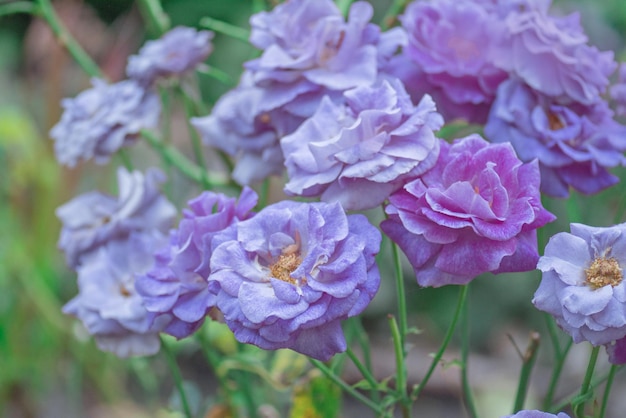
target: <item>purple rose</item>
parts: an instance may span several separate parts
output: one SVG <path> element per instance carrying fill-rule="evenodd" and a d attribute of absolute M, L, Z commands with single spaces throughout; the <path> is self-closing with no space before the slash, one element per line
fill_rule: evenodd
<path fill-rule="evenodd" d="M 409 4 L 400 19 L 408 34 L 409 42 L 402 54 L 407 57 L 405 68 L 397 67 L 395 74 L 404 81 L 409 92 L 420 97 L 425 93 L 432 94 L 445 119 L 467 118 L 471 122 L 484 123 L 499 83 L 507 78 L 507 73 L 493 65 L 490 55 L 497 27 L 502 24 L 501 17 L 489 12 L 484 6 L 472 1 L 420 1 Z M 407 73 L 406 65 L 416 67 L 413 73 Z"/>
<path fill-rule="evenodd" d="M 512 415 L 508 415 L 501 418 L 570 418 L 570 416 L 565 413 L 561 412 L 556 415 L 551 413 L 539 411 L 540 410 L 522 410 Z"/>
<path fill-rule="evenodd" d="M 547 95 L 558 98 L 564 102 L 572 101 L 587 105 L 595 103 L 604 92 L 609 83 L 608 76 L 617 68 L 611 51 L 601 52 L 595 47 L 587 45 L 587 38 L 580 24 L 578 14 L 573 14 L 567 17 L 554 17 L 535 9 L 524 9 L 523 11 L 511 12 L 504 21 L 506 25 L 496 37 L 499 41 L 493 55 L 494 63 L 499 67 L 519 77 L 533 89 Z"/>
<path fill-rule="evenodd" d="M 146 272 L 154 262 L 153 253 L 161 245 L 165 244 L 165 236 L 157 232 L 149 233 L 133 233 L 126 239 L 109 241 L 83 257 L 83 262 L 78 268 L 78 280 L 79 294 L 63 307 L 63 312 L 76 317 L 81 320 L 88 332 L 93 335 L 99 348 L 114 353 L 120 357 L 151 355 L 157 353 L 160 347 L 159 333 L 168 319 L 164 317 L 155 320 L 155 315 L 150 313 L 145 309 L 142 298 L 135 292 L 134 281 L 135 274 Z"/>
<path fill-rule="evenodd" d="M 61 103 L 64 110 L 61 119 L 50 131 L 50 136 L 55 142 L 54 147 L 57 160 L 65 166 L 74 167 L 79 160 L 94 159 L 96 163 L 106 163 L 112 155 L 122 147 L 132 144 L 142 129 L 150 129 L 157 126 L 160 114 L 160 100 L 154 91 L 145 89 L 135 81 L 127 80 L 112 84 L 108 84 L 102 80 L 92 79 L 93 88 L 84 91 L 72 99 L 63 99 Z"/>
<path fill-rule="evenodd" d="M 251 209 L 256 205 L 257 195 L 252 189 L 244 188 L 238 203 L 233 198 L 207 191 L 188 203 L 189 207 L 183 211 L 183 217 L 176 231 L 171 232 L 169 245 L 158 254 L 154 268 L 136 279 L 136 291 L 142 296 L 147 310 L 157 314 L 167 314 L 173 319 L 163 331 L 180 339 L 189 336 L 201 326 L 207 313 L 215 304 L 215 289 L 211 289 L 207 280 L 211 272 L 209 261 L 211 256 L 210 245 L 214 236 L 237 221 L 244 220 L 251 216 Z"/>
<path fill-rule="evenodd" d="M 295 94 L 303 94 L 289 98 L 289 105 L 272 107 L 266 91 L 251 84 L 250 72 L 245 72 L 239 86 L 223 95 L 214 106 L 211 114 L 204 117 L 192 118 L 191 122 L 200 134 L 205 144 L 220 149 L 236 159 L 236 163 L 231 177 L 239 184 L 246 185 L 261 181 L 270 175 L 280 175 L 284 169 L 284 160 L 279 143 L 280 138 L 292 132 L 305 120 L 305 116 L 301 116 L 299 106 L 307 106 L 308 93 L 291 90 Z"/>
<path fill-rule="evenodd" d="M 555 218 L 541 206 L 539 191 L 539 170 L 536 162 L 524 164 L 519 160 L 510 144 L 490 144 L 476 134 L 455 141 L 451 146 L 443 141 L 438 161 L 432 169 L 391 195 L 386 210 L 390 217 L 381 224 L 382 229 L 404 251 L 415 270 L 418 283 L 422 286 L 438 287 L 449 284 L 466 284 L 478 275 L 487 272 L 497 273 L 534 270 L 538 257 L 535 230 Z"/>
<path fill-rule="evenodd" d="M 123 239 L 134 231 L 150 231 L 154 230 L 166 233 L 172 225 L 177 213 L 176 208 L 159 192 L 158 185 L 165 180 L 163 173 L 156 169 L 149 169 L 145 176 L 139 171 L 128 172 L 123 168 L 119 168 L 117 173 L 119 194 L 118 198 L 98 192 L 91 192 L 78 196 L 57 209 L 56 214 L 63 224 L 58 245 L 65 254 L 69 267 L 76 268 L 81 262 L 81 256 L 112 239 Z"/>
<path fill-rule="evenodd" d="M 262 56 L 245 64 L 246 68 L 254 73 L 255 84 L 270 82 L 290 83 L 298 79 L 333 90 L 345 90 L 359 85 L 374 83 L 377 75 L 377 45 L 380 35 L 380 29 L 369 22 L 373 14 L 372 6 L 364 2 L 356 2 L 351 5 L 347 23 L 336 6 L 331 0 L 292 0 L 279 5 L 270 12 L 261 12 L 253 16 L 250 21 L 252 28 L 250 40 L 252 44 L 263 51 Z"/>
<path fill-rule="evenodd" d="M 344 93 L 345 104 L 339 105 L 325 97 L 316 113 L 302 124 L 294 133 L 282 139 L 281 143 L 289 178 L 284 190 L 291 194 L 306 196 L 319 196 L 326 202 L 340 202 L 346 210 L 358 210 L 372 208 L 380 204 L 409 178 L 414 178 L 431 168 L 436 161 L 439 149 L 439 139 L 432 133 L 443 125 L 443 118 L 436 112 L 435 104 L 429 96 L 425 96 L 418 105 L 414 106 L 398 79 L 390 82 L 384 81 L 375 86 L 358 87 Z"/>
<path fill-rule="evenodd" d="M 225 321 L 240 342 L 253 344 L 268 350 L 288 348 L 323 361 L 346 349 L 346 342 L 342 332 L 340 322 L 363 311 L 379 288 L 380 277 L 374 256 L 379 250 L 381 238 L 379 231 L 362 215 L 347 216 L 339 204 L 303 203 L 284 201 L 265 208 L 250 219 L 236 223 L 214 238 L 210 280 L 218 283 L 220 288 L 217 298 L 217 306 L 224 315 Z"/>
<path fill-rule="evenodd" d="M 550 239 L 537 266 L 542 272 L 542 279 L 532 301 L 537 308 L 552 315 L 559 326 L 573 338 L 574 342 L 588 341 L 594 345 L 609 344 L 626 336 L 626 286 L 623 282 L 623 270 L 626 265 L 626 224 L 603 228 L 571 223 L 571 233 L 562 232 L 555 235 Z"/>
<path fill-rule="evenodd" d="M 511 79 L 501 85 L 484 130 L 487 138 L 494 142 L 511 142 L 522 161 L 538 159 L 541 171 L 541 191 L 554 197 L 568 197 L 570 187 L 586 194 L 596 193 L 618 182 L 618 178 L 609 172 L 606 168 L 626 164 L 623 153 L 626 149 L 626 128 L 614 121 L 612 113 L 605 102 L 599 101 L 592 106 L 585 106 L 577 104 L 564 105 L 553 99 L 535 91 L 518 80 Z"/>
<path fill-rule="evenodd" d="M 211 41 L 213 37 L 213 33 L 209 31 L 198 31 L 194 28 L 178 26 L 172 29 L 161 37 L 160 39 L 146 42 L 137 55 L 130 56 L 126 70 L 128 77 L 135 80 L 143 85 L 153 84 L 157 79 L 182 74 L 194 68 L 209 56 L 213 48 Z"/>

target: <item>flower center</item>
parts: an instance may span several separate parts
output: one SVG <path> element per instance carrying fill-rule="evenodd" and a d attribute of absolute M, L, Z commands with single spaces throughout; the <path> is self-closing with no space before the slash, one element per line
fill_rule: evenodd
<path fill-rule="evenodd" d="M 549 128 L 554 131 L 559 130 L 564 128 L 565 126 L 560 117 L 554 113 L 550 111 L 547 113 Z"/>
<path fill-rule="evenodd" d="M 622 282 L 623 276 L 622 270 L 619 265 L 616 259 L 611 257 L 612 258 L 599 257 L 594 260 L 588 269 L 585 269 L 586 281 L 594 290 L 608 285 L 615 286 L 619 285 Z"/>
<path fill-rule="evenodd" d="M 272 277 L 273 277 L 288 283 L 295 284 L 297 283 L 296 279 L 295 279 L 290 276 L 292 272 L 296 270 L 303 260 L 300 257 L 297 253 L 284 253 L 279 256 L 277 261 L 269 267 Z"/>
<path fill-rule="evenodd" d="M 120 284 L 119 289 L 120 294 L 124 297 L 128 297 L 132 296 L 132 294 L 124 284 Z"/>

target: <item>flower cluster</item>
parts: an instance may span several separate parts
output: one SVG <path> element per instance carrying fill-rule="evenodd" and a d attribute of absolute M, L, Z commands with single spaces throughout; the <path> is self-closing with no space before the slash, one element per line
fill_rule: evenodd
<path fill-rule="evenodd" d="M 139 54 L 129 57 L 127 69 L 128 79 L 110 84 L 98 78 L 92 80 L 93 88 L 84 91 L 74 98 L 66 98 L 61 103 L 64 111 L 60 121 L 51 129 L 50 136 L 55 142 L 55 154 L 59 163 L 73 168 L 79 161 L 92 159 L 99 164 L 107 163 L 112 155 L 122 148 L 133 144 L 143 129 L 154 129 L 158 125 L 161 109 L 161 103 L 154 85 L 157 80 L 174 75 L 181 75 L 195 67 L 207 57 L 212 50 L 211 40 L 213 33 L 205 31 L 198 32 L 191 28 L 178 27 L 165 34 L 161 39 L 149 42 L 140 50 Z"/>
<path fill-rule="evenodd" d="M 512 79 L 502 83 L 498 91 L 498 96 L 491 110 L 488 122 L 485 127 L 485 134 L 494 142 L 510 142 L 523 161 L 539 160 L 542 180 L 541 191 L 551 196 L 560 197 L 568 197 L 570 187 L 586 194 L 596 193 L 618 182 L 618 178 L 609 172 L 607 168 L 626 164 L 626 159 L 623 154 L 626 149 L 626 127 L 613 120 L 613 114 L 606 102 L 600 101 L 591 106 L 577 105 L 563 105 L 556 100 L 533 89 L 519 80 Z"/>
<path fill-rule="evenodd" d="M 79 294 L 63 307 L 63 312 L 79 318 L 102 350 L 111 351 L 122 357 L 154 354 L 159 350 L 160 344 L 158 336 L 164 325 L 163 319 L 155 320 L 155 316 L 146 310 L 143 300 L 134 287 L 135 275 L 147 272 L 154 265 L 154 252 L 167 243 L 166 232 L 172 225 L 176 212 L 176 208 L 159 193 L 157 186 L 164 179 L 162 173 L 154 169 L 145 174 L 118 169 L 119 198 L 95 192 L 81 195 L 59 208 L 57 214 L 63 223 L 59 247 L 65 252 L 69 266 L 77 270 Z"/>
<path fill-rule="evenodd" d="M 106 242 L 115 239 L 126 239 L 131 232 L 155 231 L 167 232 L 176 215 L 176 208 L 160 193 L 159 184 L 165 180 L 165 176 L 160 170 L 152 169 L 143 174 L 138 171 L 130 172 L 120 167 L 117 172 L 119 196 L 117 197 L 95 191 L 78 196 L 58 208 L 56 213 L 62 224 L 58 246 L 65 253 L 68 265 L 73 268 L 79 267 L 82 256 Z"/>
<path fill-rule="evenodd" d="M 608 81 L 617 67 L 612 54 L 591 46 L 576 16 L 556 17 L 549 13 L 550 0 L 431 0 L 410 2 L 399 19 L 400 27 L 385 31 L 371 22 L 374 7 L 363 1 L 352 2 L 345 18 L 332 0 L 289 0 L 251 17 L 250 43 L 260 51 L 259 56 L 246 62 L 238 85 L 219 98 L 208 115 L 189 120 L 205 144 L 232 157 L 234 182 L 246 186 L 287 170 L 285 193 L 321 202 L 281 201 L 255 210 L 259 199 L 253 190 L 244 186 L 238 199 L 207 189 L 189 201 L 176 228 L 171 229 L 178 210 L 158 191 L 164 176 L 158 171 L 118 172 L 119 198 L 94 192 L 79 196 L 56 211 L 63 224 L 59 246 L 78 275 L 79 294 L 62 309 L 80 319 L 101 348 L 122 356 L 153 354 L 159 349 L 159 332 L 183 339 L 198 331 L 211 311 L 218 311 L 238 341 L 270 350 L 288 348 L 324 362 L 348 347 L 340 323 L 364 311 L 379 290 L 380 276 L 376 260 L 383 235 L 363 214 L 346 214 L 383 205 L 387 217 L 379 227 L 406 255 L 421 286 L 465 285 L 481 274 L 541 270 L 544 276 L 532 302 L 537 308 L 550 313 L 575 342 L 588 341 L 607 350 L 611 363 L 626 363 L 626 293 L 623 282 L 626 249 L 625 224 L 603 229 L 573 223 L 571 232 L 554 235 L 540 258 L 536 231 L 556 218 L 542 206 L 540 193 L 567 198 L 570 188 L 591 195 L 619 181 L 608 169 L 626 164 L 626 128 L 615 119 L 611 104 L 624 114 L 626 69 L 622 66 L 613 87 Z M 212 51 L 212 33 L 178 26 L 128 59 L 126 80 L 111 85 L 95 79 L 93 88 L 63 102 L 64 115 L 51 132 L 58 160 L 69 167 L 89 158 L 101 163 L 159 121 L 158 83 L 197 68 Z M 478 133 L 445 142 L 444 120 L 484 125 L 485 140 Z M 160 148 L 166 161 L 197 180 L 206 167 L 179 164 L 185 157 Z M 509 417 L 567 417 L 538 411 L 521 411 Z M 230 191 L 234 183 L 219 184 Z"/>
<path fill-rule="evenodd" d="M 434 167 L 419 178 L 408 183 L 389 198 L 390 204 L 385 208 L 390 217 L 380 225 L 383 231 L 400 246 L 415 269 L 418 283 L 423 286 L 440 286 L 450 284 L 465 284 L 480 274 L 487 272 L 497 273 L 533 270 L 538 259 L 536 236 L 536 229 L 553 220 L 554 216 L 542 207 L 539 192 L 539 170 L 536 163 L 522 164 L 509 144 L 492 145 L 477 135 L 470 135 L 451 144 L 443 143 L 439 157 Z"/>
<path fill-rule="evenodd" d="M 280 4 L 271 12 L 260 12 L 250 19 L 252 30 L 249 42 L 263 51 L 260 57 L 245 63 L 245 71 L 237 88 L 227 93 L 217 102 L 210 115 L 192 120 L 207 145 L 219 148 L 236 158 L 236 165 L 233 178 L 242 185 L 259 181 L 271 174 L 280 174 L 284 169 L 284 161 L 279 143 L 280 139 L 291 133 L 307 118 L 313 116 L 323 96 L 341 101 L 343 91 L 360 86 L 371 85 L 378 79 L 380 70 L 386 66 L 390 57 L 405 40 L 403 32 L 396 30 L 381 33 L 379 27 L 369 22 L 373 14 L 372 6 L 364 2 L 356 2 L 352 4 L 346 21 L 332 0 L 294 0 Z M 229 140 L 223 141 L 225 135 Z"/>
<path fill-rule="evenodd" d="M 107 163 L 111 155 L 122 147 L 132 144 L 137 138 L 142 129 L 151 129 L 157 126 L 161 107 L 159 97 L 154 91 L 145 89 L 135 81 L 127 80 L 111 85 L 100 79 L 92 79 L 93 88 L 86 90 L 73 99 L 65 99 L 61 102 L 64 112 L 60 121 L 50 130 L 50 135 L 55 141 L 54 146 L 57 160 L 64 165 L 73 167 L 81 160 L 93 159 L 98 163 Z"/>
<path fill-rule="evenodd" d="M 510 2 L 433 0 L 411 2 L 400 19 L 408 35 L 408 43 L 390 71 L 404 82 L 409 93 L 416 99 L 427 93 L 432 95 L 445 120 L 464 119 L 472 123 L 485 124 L 485 137 L 494 142 L 510 141 L 523 162 L 539 159 L 542 177 L 542 192 L 557 197 L 568 197 L 570 187 L 587 194 L 595 193 L 616 183 L 617 179 L 606 169 L 626 163 L 622 155 L 626 148 L 624 127 L 613 120 L 613 114 L 602 95 L 609 85 L 609 77 L 617 67 L 611 51 L 603 52 L 590 45 L 576 14 L 564 17 L 550 15 L 549 10 L 550 2 L 529 0 Z M 611 87 L 612 96 L 619 106 L 621 83 Z"/>

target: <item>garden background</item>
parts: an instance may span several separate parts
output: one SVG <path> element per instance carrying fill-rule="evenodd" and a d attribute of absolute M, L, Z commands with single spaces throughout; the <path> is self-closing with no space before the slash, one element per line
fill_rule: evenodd
<path fill-rule="evenodd" d="M 61 116 L 60 99 L 74 96 L 89 86 L 89 79 L 56 39 L 45 21 L 26 14 L 0 16 L 0 416 L 10 418 L 69 417 L 183 417 L 165 353 L 146 358 L 121 359 L 98 350 L 74 318 L 61 314 L 61 307 L 76 294 L 75 274 L 66 267 L 63 256 L 56 247 L 61 225 L 54 213 L 57 207 L 86 190 L 114 190 L 116 163 L 102 166 L 87 162 L 73 169 L 63 168 L 56 162 L 48 132 Z M 542 333 L 537 364 L 532 375 L 527 405 L 540 407 L 550 373 L 551 354 L 545 331 L 545 317 L 529 303 L 540 281 L 539 271 L 520 274 L 485 275 L 476 279 L 469 290 L 470 358 L 469 376 L 481 416 L 494 417 L 509 413 L 517 385 L 521 363 L 517 349 L 525 351 L 533 331 Z M 136 52 L 146 39 L 153 38 L 153 29 L 144 20 L 139 5 L 130 0 L 53 1 L 54 8 L 69 30 L 111 81 L 123 79 L 127 56 Z M 452 318 L 459 288 L 451 285 L 440 289 L 419 288 L 407 264 L 406 283 L 410 324 L 418 326 L 420 333 L 410 336 L 411 349 L 407 358 L 409 385 L 421 379 Z M 568 200 L 545 198 L 544 206 L 558 216 L 558 220 L 540 229 L 540 254 L 549 236 L 569 229 L 568 222 L 583 222 L 597 227 L 625 221 L 626 187 L 623 182 L 590 198 L 574 192 Z M 590 42 L 602 50 L 615 50 L 618 60 L 626 58 L 626 8 L 621 0 L 577 1 L 556 0 L 552 10 L 580 11 Z M 227 416 L 220 408 L 214 371 L 207 364 L 195 339 L 176 342 L 171 338 L 171 348 L 176 354 L 193 408 L 209 417 Z M 459 394 L 461 390 L 455 363 L 462 349 L 457 335 L 415 408 L 416 417 L 465 417 Z M 163 9 L 173 24 L 199 27 L 204 16 L 248 29 L 248 17 L 260 7 L 269 7 L 259 0 L 162 0 Z M 238 39 L 216 32 L 213 52 L 207 62 L 229 77 L 225 80 L 199 73 L 200 90 L 206 103 L 212 103 L 237 82 L 242 63 L 256 54 L 254 48 Z M 396 312 L 394 286 L 383 287 L 362 318 L 372 341 L 373 366 L 380 378 L 393 375 L 395 364 L 385 315 Z M 312 382 L 284 379 L 285 386 L 265 388 L 253 401 L 260 405 L 271 399 L 289 407 L 315 398 L 314 390 L 298 387 Z M 572 349 L 556 399 L 574 394 L 585 371 L 590 346 L 583 344 Z M 327 399 L 332 410 L 326 416 L 369 416 L 372 412 L 349 396 Z M 618 373 L 607 417 L 618 417 L 626 408 L 626 376 Z M 141 143 L 129 152 L 138 168 L 155 165 L 160 158 L 148 145 Z M 171 191 L 179 205 L 198 193 L 183 177 L 171 179 Z M 308 369 L 306 359 L 286 357 L 283 364 L 275 364 L 266 371 L 275 377 L 292 367 Z M 175 137 L 183 152 L 189 152 L 183 115 L 176 103 L 173 129 L 184 133 Z M 391 1 L 372 1 L 375 11 L 374 22 L 380 22 Z M 356 370 L 347 366 L 343 378 L 351 384 L 361 379 Z M 230 335 L 206 335 L 229 350 Z M 284 198 L 277 179 L 270 195 L 271 202 Z M 608 371 L 608 362 L 600 359 L 598 376 Z M 267 409 L 266 414 L 281 416 L 287 411 Z M 625 167 L 612 171 L 626 180 Z M 267 385 L 254 369 L 250 375 Z M 13 2 L 0 0 L 0 8 Z"/>

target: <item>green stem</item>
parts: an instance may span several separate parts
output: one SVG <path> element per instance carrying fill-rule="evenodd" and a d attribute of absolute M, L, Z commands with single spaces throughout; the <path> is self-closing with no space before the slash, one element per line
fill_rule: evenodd
<path fill-rule="evenodd" d="M 598 345 L 597 347 L 593 347 L 584 379 L 582 384 L 580 393 L 581 401 L 577 405 L 573 405 L 576 418 L 584 418 L 584 409 L 586 402 L 587 397 L 593 389 L 591 387 L 591 382 L 597 359 L 599 352 L 600 347 Z"/>
<path fill-rule="evenodd" d="M 456 309 L 451 323 L 445 335 L 442 343 L 439 349 L 435 355 L 425 376 L 417 387 L 413 391 L 411 398 L 415 400 L 419 397 L 419 395 L 426 385 L 440 361 L 451 339 L 455 329 L 468 293 L 468 286 L 466 285 L 461 287 Z"/>
<path fill-rule="evenodd" d="M 470 417 L 474 418 L 478 416 L 477 414 L 468 374 L 469 355 L 470 347 L 470 341 L 469 304 L 467 298 L 464 299 L 462 311 L 463 312 L 461 328 L 462 326 L 462 336 L 461 355 L 462 359 L 461 370 L 461 379 L 466 409 Z"/>
<path fill-rule="evenodd" d="M 315 359 L 309 358 L 310 362 L 318 369 L 328 378 L 332 381 L 339 386 L 346 392 L 369 407 L 379 415 L 383 415 L 384 413 L 383 409 L 379 405 L 363 395 L 356 390 L 345 382 L 323 363 L 320 361 Z"/>
<path fill-rule="evenodd" d="M 36 15 L 40 15 L 40 11 L 36 4 L 31 2 L 21 1 L 0 5 L 0 17 L 6 16 L 14 14 L 18 14 L 22 13 Z"/>
<path fill-rule="evenodd" d="M 406 299 L 405 286 L 401 261 L 400 254 L 397 244 L 396 244 L 390 240 L 392 247 L 393 261 L 394 259 L 395 278 L 397 297 L 400 339 L 403 353 L 406 356 L 405 343 L 408 328 L 407 323 L 407 312 Z"/>
<path fill-rule="evenodd" d="M 190 119 L 196 115 L 195 104 L 193 100 L 186 94 L 182 88 L 179 88 L 178 91 L 183 100 L 187 125 L 191 140 L 194 154 L 196 161 L 200 167 L 201 181 L 202 186 L 206 189 L 209 190 L 213 188 L 206 169 L 206 163 L 203 152 L 202 142 L 196 130 L 191 123 Z"/>
<path fill-rule="evenodd" d="M 187 418 L 193 418 L 191 411 L 184 388 L 183 383 L 182 376 L 179 368 L 176 362 L 175 356 L 165 340 L 160 336 L 161 341 L 161 345 L 163 350 L 165 354 L 166 359 L 174 380 L 175 385 L 179 394 L 184 413 Z"/>
<path fill-rule="evenodd" d="M 119 151 L 118 149 L 117 155 L 125 168 L 129 171 L 133 171 L 134 167 L 131 159 L 127 152 L 126 153 L 124 149 L 120 149 Z"/>
<path fill-rule="evenodd" d="M 152 32 L 160 36 L 170 29 L 170 21 L 169 16 L 165 13 L 159 0 L 138 0 L 140 10 Z"/>
<path fill-rule="evenodd" d="M 203 184 L 203 170 L 192 162 L 175 148 L 172 147 L 165 144 L 161 141 L 150 131 L 145 129 L 140 132 L 142 136 L 161 157 L 165 162 L 175 167 L 185 176 L 199 184 Z M 211 177 L 210 181 L 213 186 L 225 188 L 227 184 L 226 182 L 215 177 Z"/>
<path fill-rule="evenodd" d="M 551 409 L 551 405 L 553 400 L 559 378 L 563 369 L 567 355 L 573 343 L 573 342 L 570 338 L 565 348 L 561 351 L 558 335 L 558 329 L 557 329 L 553 319 L 549 314 L 544 314 L 551 342 L 552 342 L 554 354 L 554 366 L 549 386 L 543 404 L 543 409 L 547 411 Z"/>
<path fill-rule="evenodd" d="M 269 196 L 271 181 L 269 177 L 263 181 L 259 195 L 259 198 L 257 206 L 259 210 L 267 206 Z"/>
<path fill-rule="evenodd" d="M 521 370 L 517 393 L 514 405 L 513 414 L 514 414 L 523 409 L 524 403 L 526 398 L 530 376 L 536 360 L 540 339 L 539 333 L 535 332 L 531 332 L 529 343 L 522 359 L 522 368 Z"/>
<path fill-rule="evenodd" d="M 567 397 L 553 408 L 550 408 L 547 412 L 552 412 L 552 413 L 563 410 L 565 408 L 569 405 L 574 403 L 578 404 L 577 400 L 590 398 L 592 394 L 591 392 L 606 381 L 607 381 L 610 375 L 610 372 L 602 376 L 593 380 L 589 387 L 590 391 L 584 396 L 581 397 L 580 392 L 577 392 Z M 622 370 L 621 367 L 618 371 Z"/>
<path fill-rule="evenodd" d="M 612 364 L 605 387 L 599 418 L 604 418 L 605 415 L 612 386 L 617 369 L 618 371 L 618 366 Z"/>
<path fill-rule="evenodd" d="M 215 32 L 221 33 L 228 36 L 246 43 L 247 45 L 249 41 L 250 32 L 247 30 L 238 26 L 209 17 L 203 17 L 200 21 L 199 26 L 209 29 Z"/>
<path fill-rule="evenodd" d="M 202 74 L 206 75 L 229 87 L 232 87 L 236 84 L 230 74 L 226 72 L 212 66 L 206 66 L 198 69 L 197 71 Z"/>
<path fill-rule="evenodd" d="M 39 7 L 40 14 L 44 20 L 48 23 L 59 43 L 64 46 L 83 70 L 91 77 L 103 78 L 102 72 L 98 66 L 76 41 L 61 22 L 55 12 L 49 0 L 36 0 Z"/>
<path fill-rule="evenodd" d="M 372 396 L 372 400 L 378 404 L 379 399 L 377 387 L 378 386 L 378 382 L 368 369 L 359 359 L 352 350 L 348 347 L 346 352 L 349 357 L 365 379 L 371 387 Z"/>
<path fill-rule="evenodd" d="M 408 418 L 410 415 L 411 399 L 408 395 L 407 390 L 407 375 L 403 345 L 398 325 L 393 315 L 388 315 L 388 321 L 391 329 L 396 363 L 396 390 L 399 394 L 402 405 L 403 416 Z"/>
<path fill-rule="evenodd" d="M 368 339 L 367 333 L 365 330 L 361 321 L 361 317 L 357 316 L 352 319 L 353 323 L 356 324 L 357 332 L 356 336 L 362 351 L 365 363 L 365 367 L 369 370 L 373 370 L 372 366 L 370 346 Z"/>

